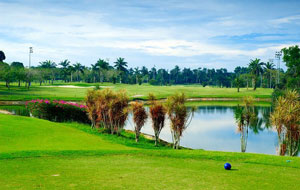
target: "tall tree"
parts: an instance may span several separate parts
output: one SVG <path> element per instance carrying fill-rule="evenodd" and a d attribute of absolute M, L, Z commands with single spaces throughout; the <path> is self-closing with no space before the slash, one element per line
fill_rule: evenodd
<path fill-rule="evenodd" d="M 117 62 L 113 62 L 115 63 L 114 67 L 119 71 L 120 75 L 120 83 L 122 83 L 122 79 L 124 75 L 127 71 L 127 66 L 128 68 L 127 62 L 124 61 L 124 58 L 119 57 L 116 61 Z"/>
<path fill-rule="evenodd" d="M 249 67 L 248 65 L 249 69 L 249 70 L 252 76 L 253 89 L 256 90 L 257 86 L 257 80 L 259 76 L 263 73 L 263 66 L 264 64 L 259 61 L 261 60 L 256 58 L 255 60 L 250 60 Z"/>
<path fill-rule="evenodd" d="M 6 58 L 6 57 L 3 51 L 0 51 L 0 62 L 3 62 Z"/>
<path fill-rule="evenodd" d="M 79 81 L 79 75 L 80 73 L 84 73 L 84 69 L 85 67 L 78 62 L 74 64 L 73 65 L 74 70 L 76 73 L 77 77 L 77 81 Z"/>
<path fill-rule="evenodd" d="M 68 75 L 70 74 L 69 69 L 68 69 L 70 65 L 70 61 L 66 59 L 66 60 L 60 62 L 59 65 L 62 66 L 61 71 L 62 76 L 64 81 L 67 82 Z"/>
<path fill-rule="evenodd" d="M 99 76 L 99 82 L 103 82 L 104 76 L 103 76 L 105 71 L 109 69 L 109 65 L 108 61 L 102 60 L 104 59 L 99 59 L 96 63 L 95 65 L 97 70 L 98 70 Z"/>
<path fill-rule="evenodd" d="M 268 78 L 269 82 L 268 80 L 269 84 L 269 88 L 272 88 L 272 71 L 274 70 L 275 66 L 272 62 L 267 62 L 265 65 L 265 73 L 268 73 Z"/>
<path fill-rule="evenodd" d="M 18 87 L 22 86 L 21 85 L 21 80 L 24 80 L 25 76 L 24 67 L 23 63 L 19 62 L 12 62 L 11 64 L 11 68 L 13 71 L 15 75 L 15 78 L 18 82 Z"/>
<path fill-rule="evenodd" d="M 287 69 L 287 73 L 286 71 L 287 77 L 287 84 L 289 87 L 296 88 L 300 88 L 300 50 L 297 44 L 296 46 L 292 46 L 288 48 L 283 48 L 282 51 L 284 55 L 283 57 L 283 61 L 286 63 Z"/>

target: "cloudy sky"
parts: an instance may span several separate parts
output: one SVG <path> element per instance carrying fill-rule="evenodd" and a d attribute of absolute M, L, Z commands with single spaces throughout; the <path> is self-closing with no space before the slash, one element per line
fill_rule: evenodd
<path fill-rule="evenodd" d="M 300 44 L 300 1 L 280 1 L 272 0 L 256 1 L 226 0 L 218 1 L 212 0 L 204 1 L 166 0 L 162 1 L 134 0 L 130 1 L 120 0 L 101 0 L 97 1 L 89 0 L 64 1 L 58 0 L 34 1 L 0 0 L 0 50 L 4 51 L 7 58 L 5 62 L 20 61 L 28 66 L 28 47 L 32 46 L 34 50 L 32 57 L 32 65 L 36 65 L 41 61 L 50 59 L 56 62 L 67 59 L 74 63 L 78 62 L 88 66 L 94 63 L 100 58 L 109 58 L 111 65 L 117 57 L 124 57 L 131 67 L 143 66 L 170 69 L 175 66 L 196 68 L 200 67 L 217 68 L 226 68 L 231 71 L 237 66 L 246 66 L 251 58 L 259 58 L 265 61 L 274 57 L 274 52 L 285 46 Z"/>

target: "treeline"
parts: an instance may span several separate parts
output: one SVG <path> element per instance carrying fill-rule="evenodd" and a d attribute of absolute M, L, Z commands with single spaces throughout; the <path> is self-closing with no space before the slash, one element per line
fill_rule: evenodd
<path fill-rule="evenodd" d="M 128 65 L 124 58 L 119 58 L 111 65 L 108 60 L 100 59 L 89 67 L 83 65 L 79 63 L 72 64 L 67 60 L 62 61 L 58 64 L 52 61 L 48 60 L 41 62 L 35 67 L 25 68 L 22 62 L 13 62 L 10 64 L 4 63 L 5 57 L 4 52 L 0 51 L 0 80 L 5 81 L 8 88 L 11 82 L 18 82 L 20 87 L 22 81 L 29 88 L 32 81 L 38 82 L 41 86 L 44 83 L 53 84 L 53 82 L 58 80 L 66 82 L 84 82 L 91 83 L 104 82 L 136 84 L 148 83 L 152 85 L 165 85 L 188 84 L 199 84 L 203 86 L 234 87 L 238 88 L 245 87 L 253 87 L 255 91 L 256 87 L 272 88 L 279 86 L 286 86 L 296 88 L 300 88 L 300 51 L 298 46 L 290 46 L 292 47 L 282 49 L 283 54 L 283 60 L 288 68 L 286 72 L 281 69 L 279 73 L 272 62 L 263 62 L 259 59 L 250 60 L 248 67 L 236 67 L 233 72 L 229 72 L 226 68 L 216 69 L 200 68 L 196 69 L 184 68 L 177 66 L 171 70 L 151 68 L 149 69 L 145 66 L 133 68 L 128 68 Z"/>

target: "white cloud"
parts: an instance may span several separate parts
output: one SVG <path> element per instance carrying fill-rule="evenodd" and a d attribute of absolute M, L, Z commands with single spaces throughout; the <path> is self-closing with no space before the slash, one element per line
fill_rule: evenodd
<path fill-rule="evenodd" d="M 295 24 L 299 24 L 300 22 L 300 15 L 294 15 L 292 16 L 284 17 L 277 19 L 272 19 L 271 22 L 273 24 L 278 24 L 276 25 L 285 24 L 291 23 Z"/>
<path fill-rule="evenodd" d="M 249 48 L 244 44 L 226 44 L 221 40 L 217 40 L 212 42 L 211 38 L 218 36 L 240 35 L 250 33 L 257 30 L 258 23 L 250 21 L 246 22 L 240 18 L 236 18 L 231 15 L 222 17 L 219 14 L 224 13 L 221 8 L 225 6 L 218 5 L 218 15 L 216 18 L 200 21 L 189 25 L 188 23 L 170 24 L 163 26 L 162 23 L 168 22 L 172 15 L 162 17 L 158 24 L 147 25 L 141 22 L 148 18 L 155 23 L 155 20 L 161 18 L 151 18 L 146 16 L 142 19 L 136 18 L 136 22 L 131 25 L 119 25 L 110 19 L 110 15 L 106 13 L 87 10 L 71 9 L 60 7 L 43 7 L 39 8 L 21 3 L 0 3 L 2 10 L 0 20 L 0 34 L 5 34 L 0 40 L 0 48 L 6 52 L 8 61 L 20 61 L 27 62 L 28 58 L 28 46 L 34 46 L 34 54 L 33 58 L 38 62 L 47 59 L 58 61 L 68 58 L 72 61 L 84 60 L 84 62 L 90 62 L 93 57 L 101 55 L 93 55 L 92 53 L 99 52 L 103 52 L 108 49 L 115 52 L 114 54 L 122 54 L 127 51 L 137 52 L 133 56 L 138 54 L 142 57 L 135 59 L 139 63 L 143 58 L 141 54 L 149 56 L 183 57 L 184 58 L 202 56 L 200 60 L 192 61 L 198 63 L 209 64 L 232 61 L 240 62 L 242 59 L 247 61 L 251 58 L 259 57 L 262 58 L 273 57 L 273 52 L 293 43 L 283 43 L 255 45 Z M 300 15 L 273 20 L 279 23 L 293 22 L 300 18 Z M 198 15 L 185 15 L 184 19 L 175 16 L 171 22 L 182 22 L 186 19 L 190 18 L 192 20 L 196 19 Z M 191 9 L 198 12 L 207 12 L 217 6 L 212 3 L 207 10 L 204 5 L 201 9 Z M 182 2 L 179 6 L 174 6 L 177 11 L 184 7 L 185 11 L 189 10 L 193 7 Z M 236 6 L 228 3 L 227 7 L 234 9 Z M 213 61 L 209 60 L 213 56 Z M 204 14 L 201 19 L 205 18 Z"/>

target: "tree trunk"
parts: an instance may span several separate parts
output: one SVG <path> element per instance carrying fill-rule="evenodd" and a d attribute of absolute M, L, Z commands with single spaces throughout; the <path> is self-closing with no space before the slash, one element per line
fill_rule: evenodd
<path fill-rule="evenodd" d="M 256 88 L 256 79 L 254 77 L 252 81 L 253 85 L 253 89 L 255 92 Z"/>

